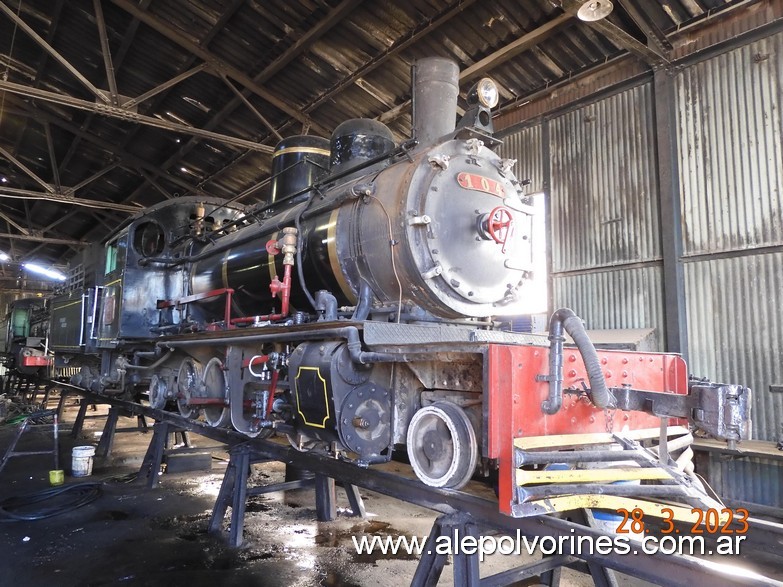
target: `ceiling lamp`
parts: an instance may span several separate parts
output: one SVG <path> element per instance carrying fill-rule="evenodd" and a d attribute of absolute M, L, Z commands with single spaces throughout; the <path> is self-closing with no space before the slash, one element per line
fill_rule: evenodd
<path fill-rule="evenodd" d="M 577 11 L 577 16 L 580 20 L 588 22 L 594 22 L 602 19 L 608 16 L 613 11 L 613 3 L 609 0 L 586 0 Z"/>
<path fill-rule="evenodd" d="M 66 276 L 59 272 L 55 270 L 49 269 L 33 263 L 23 263 L 22 267 L 28 271 L 57 280 L 62 281 L 66 280 Z"/>

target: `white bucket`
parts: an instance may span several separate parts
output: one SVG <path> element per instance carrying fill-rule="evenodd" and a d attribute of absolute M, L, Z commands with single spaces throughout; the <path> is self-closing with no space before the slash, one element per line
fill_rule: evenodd
<path fill-rule="evenodd" d="M 75 446 L 72 451 L 72 477 L 81 477 L 90 476 L 92 472 L 93 460 L 96 448 L 93 446 Z"/>

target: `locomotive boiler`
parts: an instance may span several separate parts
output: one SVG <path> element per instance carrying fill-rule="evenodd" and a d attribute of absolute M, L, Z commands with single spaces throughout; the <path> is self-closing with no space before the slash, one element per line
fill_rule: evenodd
<path fill-rule="evenodd" d="M 145 398 L 155 408 L 171 407 L 192 418 L 202 417 L 210 426 L 230 426 L 250 437 L 284 434 L 297 449 L 323 451 L 364 466 L 389 460 L 394 450 L 405 450 L 419 480 L 432 487 L 461 487 L 475 474 L 513 468 L 513 438 L 582 432 L 603 434 L 615 420 L 628 430 L 656 427 L 660 416 L 679 418 L 724 439 L 739 440 L 746 434 L 748 390 L 739 386 L 689 385 L 684 363 L 678 356 L 596 352 L 575 315 L 563 310 L 553 316 L 549 337 L 498 331 L 494 317 L 524 313 L 533 277 L 533 252 L 544 243 L 533 227 L 534 205 L 513 173 L 514 161 L 495 154 L 491 112 L 498 99 L 492 81 L 483 79 L 468 92 L 466 112 L 456 124 L 459 71 L 453 62 L 437 58 L 419 61 L 413 71 L 413 139 L 396 144 L 389 129 L 375 120 L 355 119 L 339 125 L 329 140 L 306 136 L 285 138 L 276 148 L 268 200 L 255 206 L 201 198 L 176 198 L 135 215 L 104 243 L 96 286 L 59 297 L 52 302 L 51 346 L 59 365 L 79 370 L 72 382 L 101 393 Z M 573 337 L 578 350 L 563 350 L 564 331 Z"/>

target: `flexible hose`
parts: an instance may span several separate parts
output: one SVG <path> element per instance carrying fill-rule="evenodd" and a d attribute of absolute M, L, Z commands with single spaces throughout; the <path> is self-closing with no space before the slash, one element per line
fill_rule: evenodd
<path fill-rule="evenodd" d="M 0 522 L 31 521 L 43 519 L 69 512 L 92 502 L 101 495 L 101 484 L 89 482 L 65 485 L 36 492 L 21 496 L 10 497 L 0 502 Z M 46 501 L 50 502 L 34 509 L 34 505 Z"/>
<path fill-rule="evenodd" d="M 603 409 L 609 406 L 611 397 L 606 384 L 596 349 L 588 336 L 580 318 L 571 309 L 561 308 L 554 313 L 550 320 L 550 330 L 549 339 L 551 343 L 549 362 L 549 396 L 542 404 L 542 410 L 548 414 L 554 414 L 558 412 L 562 404 L 563 358 L 563 329 L 571 336 L 581 355 L 587 372 L 590 385 L 590 399 L 597 408 Z"/>

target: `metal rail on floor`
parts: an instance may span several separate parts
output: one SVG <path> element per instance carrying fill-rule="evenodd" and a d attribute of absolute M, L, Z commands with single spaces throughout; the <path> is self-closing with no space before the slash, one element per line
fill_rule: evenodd
<path fill-rule="evenodd" d="M 461 491 L 447 490 L 425 486 L 420 481 L 370 468 L 366 469 L 325 455 L 298 451 L 291 447 L 266 440 L 250 439 L 230 429 L 215 428 L 180 415 L 131 402 L 103 396 L 66 384 L 57 384 L 63 394 L 75 394 L 119 408 L 129 416 L 143 416 L 241 449 L 255 460 L 278 461 L 345 484 L 361 487 L 444 514 L 436 520 L 428 545 L 441 534 L 457 528 L 473 533 L 478 528 L 496 530 L 515 536 L 543 539 L 550 536 L 559 546 L 557 555 L 495 576 L 479 579 L 478 555 L 454 557 L 455 584 L 474 586 L 501 585 L 541 573 L 550 584 L 554 584 L 557 567 L 584 560 L 597 585 L 613 585 L 612 574 L 597 573 L 596 569 L 612 569 L 653 583 L 670 587 L 691 587 L 702 586 L 741 587 L 764 586 L 783 587 L 783 583 L 757 574 L 738 571 L 735 564 L 723 564 L 686 555 L 646 554 L 633 541 L 627 555 L 611 549 L 605 554 L 584 547 L 583 537 L 589 537 L 592 543 L 606 534 L 587 526 L 547 515 L 528 518 L 513 518 L 500 513 L 497 502 Z M 742 548 L 775 552 L 783 542 L 783 525 L 752 521 Z M 445 560 L 425 551 L 414 579 L 414 585 L 434 585 L 442 570 Z"/>

